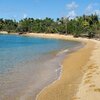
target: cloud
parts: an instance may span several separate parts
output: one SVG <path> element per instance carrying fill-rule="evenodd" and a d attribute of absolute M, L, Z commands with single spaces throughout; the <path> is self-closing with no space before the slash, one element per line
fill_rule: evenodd
<path fill-rule="evenodd" d="M 23 18 L 26 18 L 27 16 L 28 15 L 24 13 L 23 16 Z"/>
<path fill-rule="evenodd" d="M 99 13 L 100 10 L 98 10 L 99 6 L 99 3 L 91 3 L 86 7 L 85 12 L 85 14 L 89 14 L 87 15 L 94 13 L 100 14 Z"/>
<path fill-rule="evenodd" d="M 100 15 L 100 10 L 94 10 L 94 15 L 96 13 L 99 17 Z"/>
<path fill-rule="evenodd" d="M 77 5 L 74 1 L 72 2 L 71 3 L 66 5 L 67 9 L 70 10 L 76 10 L 74 9 L 78 8 L 78 3 Z"/>
<path fill-rule="evenodd" d="M 68 11 L 67 18 L 68 16 L 70 20 L 71 19 L 75 18 L 77 14 L 76 14 L 75 10 L 79 7 L 78 3 L 77 5 L 76 2 L 72 1 L 72 2 L 66 5 L 67 11 Z"/>
<path fill-rule="evenodd" d="M 93 5 L 91 4 L 87 6 L 86 11 L 87 12 L 88 12 L 92 11 L 93 7 Z"/>
<path fill-rule="evenodd" d="M 74 19 L 76 16 L 77 15 L 74 10 L 73 10 L 69 12 L 67 16 L 68 17 L 70 18 L 68 19 Z"/>
<path fill-rule="evenodd" d="M 86 7 L 85 12 L 87 14 L 91 14 L 91 13 L 93 10 L 93 4 L 90 4 Z"/>

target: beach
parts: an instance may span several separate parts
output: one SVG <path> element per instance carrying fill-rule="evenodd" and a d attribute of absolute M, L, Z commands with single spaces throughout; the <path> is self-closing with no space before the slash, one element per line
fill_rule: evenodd
<path fill-rule="evenodd" d="M 80 0 L 32 0 L 17 0 L 1 0 L 0 5 L 0 64 L 0 100 L 100 100 L 100 0 L 84 0 L 84 3 Z"/>
<path fill-rule="evenodd" d="M 100 100 L 99 91 L 100 93 L 100 80 L 99 82 L 100 65 L 99 61 L 100 57 L 99 53 L 100 47 L 100 41 L 93 40 L 89 39 L 81 38 L 73 38 L 73 36 L 67 36 L 56 34 L 57 35 L 49 34 L 36 34 L 30 33 L 32 34 L 26 34 L 29 36 L 41 37 L 48 38 L 53 38 L 62 39 L 71 40 L 80 41 L 84 43 L 86 43 L 86 45 L 82 48 L 78 50 L 77 51 L 72 53 L 65 57 L 65 58 L 62 63 L 62 68 L 61 75 L 58 79 L 48 86 L 43 89 L 37 96 L 37 100 L 94 100 L 95 97 L 97 99 L 95 100 Z"/>
<path fill-rule="evenodd" d="M 41 91 L 37 94 L 36 99 L 37 100 L 94 100 L 95 97 L 97 99 L 95 100 L 100 100 L 99 91 L 100 93 L 100 83 L 99 79 L 100 75 L 100 61 L 99 63 L 100 57 L 100 41 L 95 40 L 91 39 L 83 38 L 76 38 L 71 35 L 49 34 L 41 33 L 26 33 L 28 34 L 24 34 L 21 36 L 36 37 L 54 39 L 69 40 L 74 41 L 78 41 L 82 43 L 84 45 L 80 48 L 81 47 L 77 48 L 76 46 L 76 49 L 71 51 L 70 53 L 66 54 L 61 64 L 60 75 L 57 79 L 52 82 L 49 82 L 49 86 L 48 84 L 47 84 L 40 89 Z M 34 95 L 33 90 L 33 84 L 30 89 L 25 90 L 23 94 L 19 97 L 17 97 L 21 99 L 19 100 L 33 100 L 32 92 Z M 49 81 L 49 79 L 45 79 L 47 80 Z M 45 77 L 45 76 L 46 75 L 42 76 Z M 53 71 L 53 66 L 52 69 Z"/>
<path fill-rule="evenodd" d="M 32 100 L 35 100 L 36 95 L 46 86 L 50 84 L 54 81 L 57 80 L 60 75 L 61 71 L 61 63 L 65 56 L 66 55 L 70 53 L 68 52 L 73 52 L 73 48 L 75 48 L 74 50 L 78 49 L 80 46 L 84 46 L 79 42 L 75 41 L 69 41 L 58 39 L 51 39 L 32 37 L 28 37 L 24 36 L 7 34 L 6 35 L 2 34 L 4 35 L 0 35 L 0 60 L 0 85 L 0 100 L 28 100 L 27 98 L 31 97 Z"/>
<path fill-rule="evenodd" d="M 86 70 L 81 82 L 81 85 L 80 83 L 79 88 L 77 92 L 76 97 L 77 99 L 75 100 L 100 100 L 100 41 L 93 41 L 96 43 L 95 48 L 92 53 L 92 57 L 91 55 L 90 60 L 87 65 L 87 70 Z"/>

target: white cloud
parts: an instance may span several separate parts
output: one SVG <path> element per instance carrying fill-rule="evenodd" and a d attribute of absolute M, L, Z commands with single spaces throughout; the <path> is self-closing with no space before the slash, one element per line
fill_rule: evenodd
<path fill-rule="evenodd" d="M 74 1 L 72 2 L 71 3 L 66 5 L 67 9 L 70 10 L 76 10 L 74 9 L 78 8 L 78 3 L 77 5 Z"/>
<path fill-rule="evenodd" d="M 76 14 L 74 10 L 73 10 L 69 12 L 67 16 L 67 18 L 68 16 L 70 20 L 71 19 L 75 18 L 77 14 Z"/>
<path fill-rule="evenodd" d="M 23 16 L 23 18 L 26 18 L 27 16 L 28 15 L 24 13 Z"/>
<path fill-rule="evenodd" d="M 99 17 L 100 15 L 100 10 L 94 10 L 94 15 L 96 13 Z"/>
<path fill-rule="evenodd" d="M 76 13 L 75 11 L 78 7 L 79 6 L 76 2 L 72 1 L 72 2 L 66 5 L 66 7 L 68 11 L 67 18 L 68 16 L 70 20 L 71 19 L 75 18 L 77 14 Z"/>
<path fill-rule="evenodd" d="M 96 12 L 98 14 L 100 10 L 98 10 L 99 4 L 100 3 L 91 3 L 86 7 L 85 12 L 85 14 L 89 14 L 88 15 Z"/>
<path fill-rule="evenodd" d="M 86 15 L 87 14 L 91 14 L 91 13 L 93 10 L 93 4 L 89 4 L 85 10 Z"/>
<path fill-rule="evenodd" d="M 87 6 L 86 11 L 91 11 L 93 9 L 93 5 L 91 4 Z"/>

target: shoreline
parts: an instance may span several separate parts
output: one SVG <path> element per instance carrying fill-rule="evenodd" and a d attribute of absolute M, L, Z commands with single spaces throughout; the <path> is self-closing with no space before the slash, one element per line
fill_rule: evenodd
<path fill-rule="evenodd" d="M 68 36 L 56 34 L 44 34 L 40 33 L 42 34 L 32 33 L 29 33 L 24 35 L 24 36 L 37 37 L 47 38 L 56 39 L 70 40 L 74 41 L 78 41 L 84 44 L 85 44 L 85 46 L 74 52 L 73 52 L 66 57 L 64 58 L 61 69 L 61 74 L 58 78 L 58 79 L 53 82 L 49 85 L 43 88 L 38 95 L 37 94 L 36 100 L 64 100 L 68 99 L 69 100 L 78 100 L 80 95 L 76 96 L 76 92 L 77 94 L 79 93 L 78 90 L 80 87 L 79 87 L 82 81 L 83 75 L 84 77 L 85 71 L 83 71 L 87 69 L 87 63 L 89 63 L 90 59 L 90 58 L 92 55 L 92 53 L 95 49 L 96 42 L 95 42 L 96 40 L 89 39 L 83 38 L 75 38 L 72 36 Z M 78 58 L 79 62 L 79 64 L 77 64 L 74 60 L 78 61 L 77 60 L 77 56 L 75 59 L 75 54 L 76 56 L 81 55 L 79 56 L 83 55 L 82 58 L 83 61 L 82 62 L 80 61 L 81 57 Z M 69 73 L 68 71 L 67 72 L 68 68 L 65 68 L 65 67 L 70 65 L 70 64 L 73 65 L 72 68 L 72 69 L 69 68 Z M 71 71 L 73 70 L 73 66 L 75 67 L 79 66 L 78 67 L 78 71 L 75 72 L 75 68 L 74 67 L 74 71 Z M 76 66 L 74 66 L 70 61 L 69 59 L 70 59 L 74 62 Z M 68 65 L 66 65 L 68 61 L 69 64 L 69 62 L 71 63 Z M 69 76 L 66 76 L 66 72 L 70 74 L 67 75 Z M 74 74 L 77 74 L 73 76 L 72 74 L 76 73 Z M 86 100 L 86 99 L 79 99 L 82 100 Z M 74 72 L 72 73 L 70 73 L 70 71 Z M 66 77 L 69 78 L 67 80 Z M 64 71 L 65 73 L 63 76 Z M 90 100 L 88 98 L 87 100 Z M 74 79 L 72 78 L 75 77 Z M 83 96 L 82 98 L 84 98 Z M 79 71 L 81 72 L 78 72 Z"/>
<path fill-rule="evenodd" d="M 6 31 L 0 31 L 0 35 L 19 35 L 19 33 L 9 33 Z"/>
<path fill-rule="evenodd" d="M 86 88 L 90 89 L 88 86 L 86 87 L 88 84 L 84 85 L 84 78 L 85 76 L 86 78 L 86 74 L 91 68 L 89 70 L 88 67 L 92 65 L 94 66 L 93 68 L 96 68 L 97 64 L 99 69 L 100 65 L 98 58 L 99 60 L 100 58 L 100 56 L 98 57 L 98 52 L 99 54 L 98 47 L 100 51 L 100 48 L 97 46 L 100 46 L 100 41 L 95 40 L 91 39 L 81 38 L 74 38 L 74 37 L 70 35 L 66 35 L 54 34 L 36 33 L 28 33 L 20 36 L 24 36 L 37 37 L 43 38 L 58 39 L 66 40 L 77 41 L 78 41 L 84 44 L 85 44 L 85 46 L 79 49 L 74 52 L 72 52 L 66 56 L 63 60 L 61 67 L 61 73 L 57 80 L 56 80 L 49 85 L 43 88 L 38 95 L 37 94 L 36 100 L 67 100 L 65 99 L 72 100 L 94 100 L 93 98 L 94 94 L 92 97 L 91 89 L 88 95 L 87 97 L 86 93 L 87 93 L 87 89 Z M 100 90 L 99 85 L 100 87 L 100 83 L 98 86 L 98 88 L 93 89 L 98 92 Z M 93 85 L 95 84 L 90 85 L 92 88 L 96 86 Z M 97 73 L 99 74 L 100 69 L 99 71 L 97 68 Z M 98 96 L 99 99 L 95 99 L 97 100 L 100 100 L 100 98 L 100 96 Z M 98 83 L 94 83 L 97 84 L 98 84 L 99 78 L 98 77 L 98 81 L 96 80 Z M 89 98 L 88 97 L 88 96 L 90 97 L 90 94 L 92 98 Z M 84 99 L 86 96 L 88 99 Z M 89 76 L 87 76 L 87 77 L 91 77 Z M 32 99 L 27 99 L 30 100 Z M 93 74 L 92 76 L 94 76 Z M 82 88 L 83 86 L 84 88 Z"/>
<path fill-rule="evenodd" d="M 44 88 L 37 96 L 36 100 L 45 100 L 46 98 L 47 100 L 66 100 L 67 99 L 67 100 L 72 100 L 73 97 L 75 95 L 77 87 L 78 88 L 78 86 L 81 81 L 81 79 L 83 75 L 81 68 L 82 67 L 81 64 L 84 65 L 83 63 L 86 63 L 88 61 L 89 58 L 88 58 L 90 56 L 90 53 L 87 58 L 85 58 L 85 61 L 81 62 L 78 64 L 79 66 L 77 67 L 78 71 L 76 71 L 76 69 L 75 68 L 73 69 L 73 66 L 72 67 L 71 69 L 70 68 L 69 69 L 65 67 L 70 65 L 71 63 L 70 64 L 66 64 L 69 63 L 72 60 L 74 61 L 74 59 L 73 58 L 75 58 L 75 56 L 77 56 L 77 55 L 79 52 L 84 51 L 84 48 L 87 50 L 87 46 L 84 47 L 74 52 L 73 52 L 72 53 L 68 55 L 68 57 L 65 57 L 65 59 L 63 60 L 63 63 L 62 63 L 62 72 L 61 73 L 60 79 L 58 78 L 59 79 L 52 83 L 52 84 L 49 85 L 50 85 Z M 76 75 L 73 76 L 72 74 L 74 74 L 75 73 Z M 80 56 L 79 59 L 76 59 L 76 60 L 79 60 L 80 59 Z M 77 80 L 77 78 L 80 78 Z M 76 66 L 75 67 L 78 65 L 76 64 Z M 70 72 L 72 71 L 73 73 Z M 91 46 L 93 46 L 93 44 Z M 79 67 L 80 65 L 81 67 Z M 79 73 L 78 71 L 80 71 Z M 67 77 L 66 75 L 68 75 Z M 89 49 L 90 52 L 90 49 Z M 77 72 L 78 72 L 78 75 Z M 75 70 L 73 71 L 73 70 Z M 73 77 L 75 77 L 73 78 Z M 73 99 L 73 100 L 75 100 Z M 87 45 L 87 44 L 86 44 Z M 92 48 L 92 47 L 91 47 Z M 74 63 L 74 62 L 73 62 Z M 72 64 L 73 65 L 73 64 Z M 79 67 L 79 68 L 78 68 Z M 67 71 L 68 70 L 68 71 Z M 67 82 L 68 81 L 68 82 Z"/>
<path fill-rule="evenodd" d="M 24 36 L 35 37 L 43 38 L 56 39 L 66 40 L 73 41 L 81 42 L 83 46 L 84 45 L 86 44 L 86 41 L 83 41 L 82 38 L 75 38 L 71 35 L 66 35 L 68 36 L 57 34 L 52 34 L 48 33 L 50 34 L 38 33 L 28 33 L 20 36 Z M 36 100 L 39 100 L 37 98 L 39 94 L 43 92 L 45 89 L 46 88 L 50 85 L 53 84 L 58 80 L 60 80 L 62 73 L 62 69 L 63 69 L 62 65 L 63 66 L 61 62 L 61 64 L 60 67 L 61 65 L 60 69 L 61 68 L 60 72 L 61 70 L 60 74 L 56 80 L 55 80 L 51 83 L 50 83 L 41 90 L 36 96 Z M 68 55 L 72 53 L 77 51 L 79 49 L 83 47 L 82 45 L 82 47 L 78 47 L 73 51 L 68 54 Z M 27 99 L 30 100 L 31 100 L 31 98 Z M 63 61 L 65 58 L 62 60 Z M 87 39 L 86 38 L 86 40 L 87 40 Z M 65 56 L 66 56 L 66 55 L 65 54 Z"/>
<path fill-rule="evenodd" d="M 23 36 L 34 37 L 43 38 L 56 39 L 66 40 L 70 40 L 82 42 L 84 43 L 86 41 L 82 41 L 82 38 L 75 38 L 71 35 L 66 35 L 55 33 L 54 34 L 50 33 L 27 33 L 25 34 L 20 35 Z M 85 39 L 85 38 L 84 37 L 84 39 Z"/>
<path fill-rule="evenodd" d="M 40 93 L 37 95 L 36 100 L 45 100 L 46 98 L 47 100 L 66 100 L 68 96 L 68 100 L 78 100 L 78 97 L 74 97 L 74 95 L 76 95 L 77 92 L 78 90 L 78 88 L 81 82 L 83 81 L 81 80 L 83 77 L 85 73 L 84 71 L 85 69 L 80 71 L 80 73 L 81 75 L 78 75 L 77 78 L 79 78 L 79 80 L 78 81 L 76 81 L 76 83 L 74 84 L 75 86 L 71 86 L 71 84 L 69 84 L 69 86 L 67 86 L 67 87 L 73 87 L 73 89 L 70 91 L 71 92 L 71 94 L 68 95 L 68 91 L 66 91 L 67 92 L 66 95 L 65 94 L 64 91 L 68 89 L 65 89 L 66 87 L 64 88 L 64 86 L 62 86 L 63 84 L 59 85 L 60 83 L 59 81 L 61 81 L 61 78 L 63 73 L 63 70 L 64 70 L 63 67 L 66 66 L 63 63 L 62 72 L 61 72 L 61 76 L 58 78 L 59 79 L 53 82 L 54 82 L 47 86 L 44 89 L 42 89 L 42 91 L 40 91 Z M 81 67 L 84 67 L 85 66 L 86 67 L 86 65 L 90 59 L 90 57 L 91 57 L 92 53 L 95 49 L 96 42 L 95 42 L 96 40 L 86 39 L 86 38 L 73 38 L 73 36 L 65 36 L 65 35 L 59 35 L 59 34 L 42 34 L 40 35 L 41 34 L 31 33 L 31 34 L 28 34 L 24 36 L 43 37 L 43 38 L 51 38 L 51 39 L 54 38 L 55 39 L 73 40 L 73 41 L 78 41 L 87 44 L 85 45 L 86 46 L 68 55 L 69 57 L 65 57 L 64 62 L 65 60 L 68 60 L 71 55 L 73 55 L 83 50 L 84 51 L 84 49 L 90 49 L 88 50 L 88 53 L 85 54 L 88 54 L 88 57 L 85 58 L 84 64 Z M 63 87 L 63 89 L 62 89 L 63 91 L 61 91 L 61 89 Z M 60 91 L 60 93 L 56 91 Z M 81 99 L 81 100 L 85 100 L 85 99 Z M 91 42 L 93 43 L 91 44 Z M 90 46 L 90 44 L 92 45 Z M 90 46 L 89 48 L 88 46 Z M 77 82 L 79 82 L 77 83 Z M 52 92 L 54 92 L 52 93 Z M 72 93 L 72 92 L 74 92 Z M 69 98 L 71 98 L 69 99 Z M 98 42 L 98 41 L 97 41 Z M 88 45 L 88 46 L 87 45 Z M 88 53 L 89 53 L 89 54 Z M 82 62 L 83 63 L 83 62 Z M 63 81 L 62 81 L 63 82 Z M 75 81 L 74 81 L 75 82 Z M 76 85 L 75 84 L 76 84 Z M 61 87 L 61 88 L 60 87 Z M 70 90 L 70 89 L 69 89 Z M 65 97 L 66 97 L 66 98 Z M 92 99 L 91 100 L 92 100 Z"/>

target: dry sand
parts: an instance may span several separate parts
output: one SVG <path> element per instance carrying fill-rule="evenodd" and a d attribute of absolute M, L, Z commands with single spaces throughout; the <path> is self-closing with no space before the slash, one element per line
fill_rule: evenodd
<path fill-rule="evenodd" d="M 62 64 L 62 70 L 60 78 L 54 82 L 50 85 L 46 87 L 38 94 L 37 99 L 38 100 L 100 100 L 100 41 L 91 40 L 87 39 L 79 38 L 77 39 L 72 36 L 67 36 L 56 34 L 43 34 L 32 33 L 24 35 L 27 36 L 41 37 L 46 38 L 54 38 L 61 39 L 82 41 L 83 42 L 87 44 L 82 48 L 78 50 L 77 51 L 72 53 L 65 57 L 65 58 Z"/>
<path fill-rule="evenodd" d="M 72 37 L 74 36 L 68 35 L 70 36 L 66 35 L 68 36 L 57 34 L 59 33 L 55 34 L 47 33 L 49 34 L 45 33 L 26 33 L 28 34 L 23 34 L 23 36 L 28 36 L 32 37 L 30 36 L 37 37 L 47 38 L 56 39 L 63 39 L 72 40 L 76 40 Z M 78 40 L 79 40 L 79 39 L 78 38 Z"/>
<path fill-rule="evenodd" d="M 8 32 L 6 31 L 0 31 L 0 34 L 8 34 Z"/>
<path fill-rule="evenodd" d="M 74 99 L 77 100 L 100 100 L 100 41 L 93 41 L 97 44 L 95 46 L 95 50 L 93 52 L 89 63 L 88 63 L 86 72 L 83 77 L 81 83 L 79 87 L 79 89 L 76 95 L 77 98 L 80 98 L 78 99 Z"/>

